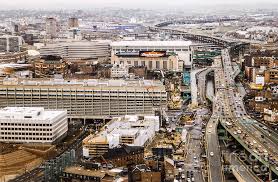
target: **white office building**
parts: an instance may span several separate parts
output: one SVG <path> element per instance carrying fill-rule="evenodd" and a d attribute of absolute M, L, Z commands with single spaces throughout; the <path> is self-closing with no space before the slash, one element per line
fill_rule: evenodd
<path fill-rule="evenodd" d="M 68 130 L 67 114 L 67 110 L 45 110 L 41 107 L 7 107 L 0 110 L 0 142 L 21 143 L 53 143 L 58 140 L 63 138 L 66 134 Z"/>

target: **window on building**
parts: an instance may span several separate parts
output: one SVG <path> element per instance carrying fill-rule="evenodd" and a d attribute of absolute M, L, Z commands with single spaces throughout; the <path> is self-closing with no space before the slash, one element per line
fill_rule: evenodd
<path fill-rule="evenodd" d="M 152 70 L 152 61 L 149 61 L 149 69 Z"/>
<path fill-rule="evenodd" d="M 141 66 L 145 66 L 145 61 L 141 61 Z"/>
<path fill-rule="evenodd" d="M 163 61 L 163 69 L 167 69 L 167 61 Z"/>
<path fill-rule="evenodd" d="M 160 62 L 158 61 L 156 61 L 156 69 L 160 69 Z"/>

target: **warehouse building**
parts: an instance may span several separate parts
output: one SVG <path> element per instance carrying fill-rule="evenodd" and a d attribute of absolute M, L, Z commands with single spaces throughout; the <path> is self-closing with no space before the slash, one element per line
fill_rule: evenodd
<path fill-rule="evenodd" d="M 44 110 L 44 108 L 38 107 L 7 107 L 0 110 L 0 142 L 23 143 L 53 143 L 65 137 L 68 130 L 67 113 L 65 110 Z"/>
<path fill-rule="evenodd" d="M 21 79 L 5 78 L 0 85 L 0 107 L 5 107 L 9 106 L 18 107 L 43 107 L 49 109 L 64 109 L 68 111 L 69 118 L 82 119 L 108 119 L 112 117 L 118 116 L 139 114 L 144 115 L 154 114 L 155 110 L 166 107 L 167 98 L 167 94 L 165 90 L 165 86 L 160 81 L 154 80 L 99 80 L 95 79 L 87 80 L 74 80 L 52 79 L 34 79 L 30 80 L 26 79 Z"/>

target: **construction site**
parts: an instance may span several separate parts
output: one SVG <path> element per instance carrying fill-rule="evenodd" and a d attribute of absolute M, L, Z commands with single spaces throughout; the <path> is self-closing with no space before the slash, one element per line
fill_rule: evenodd
<path fill-rule="evenodd" d="M 0 143 L 0 182 L 5 182 L 15 178 L 27 172 L 31 172 L 34 169 L 36 169 L 41 166 L 47 166 L 48 162 L 46 161 L 50 161 L 56 157 L 64 153 L 68 148 L 72 147 L 73 143 L 80 140 L 80 137 L 84 137 L 84 130 L 78 125 L 74 125 L 76 126 L 71 126 L 70 130 L 68 131 L 68 135 L 57 145 L 44 144 L 44 143 L 40 144 L 36 144 L 28 143 L 24 144 L 12 143 Z M 44 171 L 40 169 L 41 173 L 37 176 L 44 176 Z M 49 171 L 49 168 L 45 169 Z M 50 173 L 45 173 L 50 175 Z"/>
<path fill-rule="evenodd" d="M 166 90 L 168 94 L 168 109 L 171 110 L 177 110 L 181 109 L 182 105 L 181 90 L 181 82 L 179 78 L 177 77 L 175 77 L 171 79 L 168 79 L 164 82 L 166 82 L 165 87 L 166 85 Z"/>
<path fill-rule="evenodd" d="M 3 182 L 8 181 L 16 177 L 34 169 L 35 168 L 41 165 L 42 162 L 50 156 L 55 155 L 55 146 L 51 145 L 37 145 L 25 144 L 27 145 L 21 144 L 11 144 L 1 143 L 0 146 L 0 182 Z"/>

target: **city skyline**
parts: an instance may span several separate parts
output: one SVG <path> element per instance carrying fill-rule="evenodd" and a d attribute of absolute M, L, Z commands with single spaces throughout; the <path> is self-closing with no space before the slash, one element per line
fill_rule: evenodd
<path fill-rule="evenodd" d="M 87 0 L 82 0 L 82 3 L 70 0 L 68 1 L 64 0 L 48 1 L 44 0 L 40 1 L 28 0 L 24 1 L 16 0 L 3 2 L 2 1 L 0 9 L 49 9 L 88 9 L 109 7 L 136 8 L 153 9 L 176 8 L 180 9 L 195 8 L 206 6 L 212 6 L 216 5 L 218 6 L 227 5 L 227 4 L 241 8 L 246 7 L 253 7 L 262 8 L 266 7 L 273 8 L 273 5 L 278 5 L 278 2 L 274 0 L 264 0 L 266 1 L 258 0 L 253 1 L 251 0 L 247 0 L 243 2 L 239 0 L 229 0 L 224 2 L 219 0 L 203 0 L 197 2 L 193 0 L 173 0 L 169 5 L 169 2 L 165 0 L 159 0 L 161 1 L 155 0 L 150 2 L 146 0 L 132 2 L 125 0 L 114 0 L 94 1 L 94 2 Z"/>
<path fill-rule="evenodd" d="M 278 0 L 142 0 L 138 1 L 120 0 L 39 0 L 16 0 L 2 1 L 0 8 L 0 168 L 0 181 L 21 182 L 52 182 L 89 181 L 108 182 L 121 181 L 143 182 L 147 181 L 158 182 L 278 182 Z"/>

